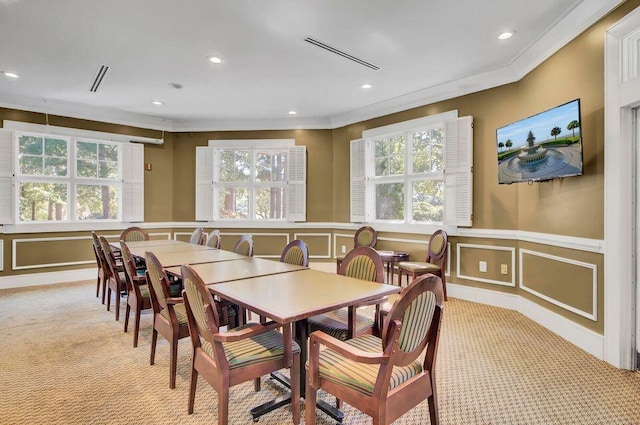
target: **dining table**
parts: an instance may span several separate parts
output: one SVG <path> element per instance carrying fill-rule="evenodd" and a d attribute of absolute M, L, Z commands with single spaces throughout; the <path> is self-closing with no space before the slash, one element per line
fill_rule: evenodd
<path fill-rule="evenodd" d="M 191 263 L 192 267 L 208 286 L 219 283 L 261 276 L 265 276 L 282 273 L 304 270 L 309 269 L 306 267 L 262 258 L 242 256 L 235 261 L 224 261 L 200 263 Z M 165 271 L 169 274 L 181 278 L 181 266 L 175 266 L 173 267 L 165 267 Z"/>
<path fill-rule="evenodd" d="M 301 349 L 300 358 L 301 364 L 300 382 L 301 394 L 304 395 L 306 376 L 305 365 L 307 360 L 308 318 L 345 307 L 352 308 L 357 304 L 378 299 L 400 292 L 400 288 L 396 286 L 361 280 L 332 273 L 308 269 L 304 269 L 283 273 L 251 277 L 208 285 L 209 290 L 216 296 L 236 304 L 282 325 L 285 351 L 285 360 L 288 365 L 292 364 L 291 339 L 295 339 Z M 255 422 L 261 416 L 292 401 L 290 393 L 254 408 L 250 412 Z M 318 407 L 340 422 L 343 417 L 342 412 L 322 400 L 318 400 Z M 287 386 L 288 381 L 284 376 L 271 375 Z"/>

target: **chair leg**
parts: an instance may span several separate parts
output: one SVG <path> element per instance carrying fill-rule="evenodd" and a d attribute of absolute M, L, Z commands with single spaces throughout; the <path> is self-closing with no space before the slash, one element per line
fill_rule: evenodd
<path fill-rule="evenodd" d="M 96 293 L 96 297 L 98 297 L 99 298 L 101 282 L 101 279 L 100 272 L 98 272 L 97 282 Z"/>
<path fill-rule="evenodd" d="M 447 295 L 446 280 L 444 273 L 441 273 L 441 279 L 443 287 L 443 291 L 444 299 L 446 302 L 448 299 Z"/>
<path fill-rule="evenodd" d="M 340 399 L 336 398 L 336 407 L 337 409 L 341 409 L 342 407 L 342 401 Z"/>
<path fill-rule="evenodd" d="M 259 392 L 261 388 L 261 381 L 260 377 L 254 379 L 254 390 L 255 392 Z"/>
<path fill-rule="evenodd" d="M 140 325 L 141 315 L 141 311 L 142 309 L 140 305 L 136 310 L 135 314 L 134 333 L 133 344 L 134 348 L 137 347 L 138 343 Z"/>
<path fill-rule="evenodd" d="M 228 415 L 229 393 L 229 389 L 227 385 L 223 385 L 218 392 L 218 425 L 228 425 Z"/>
<path fill-rule="evenodd" d="M 402 278 L 403 272 L 402 268 L 398 267 L 398 285 L 401 289 L 402 285 Z"/>
<path fill-rule="evenodd" d="M 116 308 L 115 315 L 115 320 L 118 321 L 119 321 L 120 313 L 120 291 L 114 291 L 115 293 L 115 310 Z"/>
<path fill-rule="evenodd" d="M 300 354 L 296 353 L 293 358 L 293 362 L 290 373 L 291 377 L 291 401 L 293 420 L 294 425 L 298 425 L 300 422 L 300 366 Z"/>
<path fill-rule="evenodd" d="M 124 331 L 125 333 L 128 332 L 128 324 L 130 315 L 131 307 L 128 300 L 127 301 L 125 313 L 124 327 Z"/>
<path fill-rule="evenodd" d="M 154 365 L 155 359 L 155 354 L 157 339 L 158 334 L 157 330 L 153 327 L 152 334 L 151 348 L 150 361 L 150 365 Z"/>
<path fill-rule="evenodd" d="M 305 397 L 305 425 L 315 425 L 316 415 L 316 406 L 317 390 L 311 386 L 309 378 L 307 380 L 306 384 Z"/>
<path fill-rule="evenodd" d="M 178 341 L 177 337 L 174 335 L 171 342 L 170 363 L 170 389 L 174 389 L 176 384 L 177 365 L 177 361 Z"/>
<path fill-rule="evenodd" d="M 102 288 L 102 303 L 104 306 L 105 302 L 105 295 L 107 291 L 107 281 L 106 276 L 104 279 L 103 277 Z"/>
<path fill-rule="evenodd" d="M 195 395 L 197 384 L 198 373 L 195 367 L 195 352 L 192 355 L 192 360 L 190 382 L 189 396 L 188 403 L 188 414 L 192 414 L 194 409 Z"/>
<path fill-rule="evenodd" d="M 110 286 L 107 290 L 107 298 L 106 303 L 107 307 L 107 311 L 110 311 L 111 291 L 112 293 Z M 104 302 L 103 303 L 104 305 Z"/>

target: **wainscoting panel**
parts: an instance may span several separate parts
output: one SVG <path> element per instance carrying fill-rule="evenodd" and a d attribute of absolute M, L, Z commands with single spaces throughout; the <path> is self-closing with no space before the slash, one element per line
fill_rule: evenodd
<path fill-rule="evenodd" d="M 597 266 L 598 265 L 526 249 L 519 249 L 520 267 L 519 273 L 520 285 L 523 290 L 537 297 L 569 311 L 597 322 Z"/>
<path fill-rule="evenodd" d="M 331 259 L 331 233 L 294 233 L 294 239 L 299 239 L 305 242 L 309 249 L 309 258 L 314 259 Z"/>
<path fill-rule="evenodd" d="M 515 276 L 515 248 L 504 246 L 458 243 L 456 257 L 457 257 L 456 272 L 458 278 L 485 283 L 512 287 L 516 287 Z M 479 270 L 479 262 L 484 262 L 487 270 L 483 272 Z M 508 266 L 507 274 L 501 274 L 501 266 L 503 264 Z"/>
<path fill-rule="evenodd" d="M 95 258 L 92 247 L 92 238 L 89 236 L 74 236 L 70 237 L 60 237 L 17 239 L 12 240 L 12 270 L 38 269 L 65 266 L 70 266 L 86 264 L 95 264 Z M 119 235 L 104 235 L 111 240 L 117 240 L 119 237 Z M 42 254 L 46 251 L 46 255 Z"/>

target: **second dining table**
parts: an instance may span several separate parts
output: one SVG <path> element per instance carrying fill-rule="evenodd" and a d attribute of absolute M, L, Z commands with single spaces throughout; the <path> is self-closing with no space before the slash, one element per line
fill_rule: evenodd
<path fill-rule="evenodd" d="M 301 393 L 304 393 L 305 377 L 305 365 L 307 357 L 307 319 L 313 316 L 346 307 L 352 307 L 360 303 L 377 299 L 400 292 L 400 287 L 356 279 L 337 274 L 308 269 L 304 269 L 291 272 L 253 277 L 207 285 L 213 294 L 272 320 L 282 325 L 286 360 L 290 366 L 292 360 L 291 343 L 293 326 L 296 341 L 300 347 L 301 374 L 300 379 Z M 289 394 L 250 410 L 255 422 L 262 415 L 291 402 Z M 318 399 L 318 407 L 338 420 L 342 419 L 341 411 Z"/>

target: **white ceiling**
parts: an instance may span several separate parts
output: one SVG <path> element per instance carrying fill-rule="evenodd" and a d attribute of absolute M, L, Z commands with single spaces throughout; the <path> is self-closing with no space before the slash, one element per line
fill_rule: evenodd
<path fill-rule="evenodd" d="M 615 0 L 331 0 L 9 0 L 0 0 L 0 70 L 20 74 L 18 80 L 0 76 L 0 106 L 169 130 L 333 128 L 361 120 L 516 81 L 623 1 Z M 376 71 L 304 42 L 305 37 L 312 37 L 381 68 Z M 100 65 L 110 67 L 96 93 L 89 90 Z M 506 30 L 516 30 L 516 36 L 503 42 L 496 36 Z M 214 65 L 206 59 L 214 55 L 223 58 L 222 64 Z M 183 89 L 170 88 L 169 83 L 181 83 Z M 163 106 L 152 105 L 153 99 L 165 102 Z M 366 90 L 359 86 L 369 82 L 373 87 Z"/>

